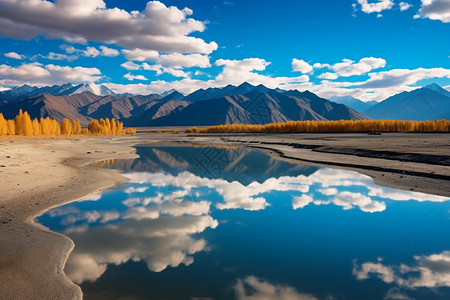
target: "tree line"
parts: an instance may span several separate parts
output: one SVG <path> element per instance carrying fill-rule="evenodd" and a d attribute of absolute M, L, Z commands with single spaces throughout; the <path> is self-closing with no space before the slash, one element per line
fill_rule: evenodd
<path fill-rule="evenodd" d="M 136 128 L 130 128 L 124 129 L 123 123 L 112 118 L 111 120 L 107 118 L 98 120 L 92 120 L 87 128 L 82 128 L 79 120 L 71 120 L 64 118 L 61 123 L 49 118 L 31 119 L 30 115 L 25 111 L 20 110 L 18 115 L 14 119 L 6 120 L 1 112 L 0 115 L 0 136 L 60 136 L 83 135 L 113 135 L 132 134 L 136 133 Z"/>
<path fill-rule="evenodd" d="M 273 133 L 291 132 L 302 133 L 323 133 L 368 132 L 450 132 L 450 120 L 420 121 L 388 120 L 338 120 L 336 121 L 293 121 L 264 124 L 239 124 L 217 125 L 206 128 L 199 128 L 195 127 L 186 129 L 187 133 L 264 133 L 262 132 Z"/>

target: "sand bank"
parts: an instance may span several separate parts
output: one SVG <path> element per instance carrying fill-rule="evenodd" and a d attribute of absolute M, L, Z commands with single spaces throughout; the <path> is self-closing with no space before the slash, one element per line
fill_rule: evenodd
<path fill-rule="evenodd" d="M 70 239 L 62 235 L 50 231 L 34 222 L 35 217 L 52 208 L 107 188 L 124 180 L 117 171 L 92 168 L 87 166 L 88 162 L 112 158 L 135 158 L 134 148 L 124 145 L 122 138 L 75 138 L 71 139 L 57 138 L 0 139 L 0 299 L 82 299 L 81 289 L 68 279 L 63 271 L 66 260 L 74 245 Z"/>

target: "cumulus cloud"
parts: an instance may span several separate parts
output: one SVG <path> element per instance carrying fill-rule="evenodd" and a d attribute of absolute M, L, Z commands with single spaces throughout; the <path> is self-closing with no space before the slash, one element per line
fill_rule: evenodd
<path fill-rule="evenodd" d="M 129 61 L 126 62 L 121 64 L 121 68 L 122 67 L 128 70 L 138 70 L 142 67 L 141 66 L 133 62 Z"/>
<path fill-rule="evenodd" d="M 450 0 L 422 0 L 422 5 L 419 11 L 419 16 L 433 20 L 437 20 L 441 21 L 445 23 L 450 23 Z"/>
<path fill-rule="evenodd" d="M 151 61 L 156 60 L 159 56 L 159 51 L 149 50 L 136 49 L 130 50 L 125 49 L 121 51 L 124 53 L 126 58 L 131 61 Z"/>
<path fill-rule="evenodd" d="M 348 59 L 344 59 L 341 63 L 337 63 L 332 66 L 332 68 L 339 76 L 350 77 L 348 76 L 361 75 L 367 73 L 374 69 L 382 68 L 386 65 L 386 61 L 384 59 L 380 58 L 368 57 L 364 57 L 360 61 L 356 63 L 353 61 Z"/>
<path fill-rule="evenodd" d="M 309 73 L 313 71 L 313 66 L 303 60 L 295 59 L 295 57 L 292 61 L 292 70 L 296 72 L 307 73 Z"/>
<path fill-rule="evenodd" d="M 116 49 L 111 48 L 104 46 L 100 46 L 101 54 L 102 56 L 113 57 L 117 56 L 119 55 L 119 51 Z"/>
<path fill-rule="evenodd" d="M 203 53 L 208 54 L 217 49 L 217 44 L 213 42 L 208 43 L 199 38 L 188 35 L 194 32 L 201 32 L 205 30 L 205 26 L 203 22 L 187 17 L 193 14 L 192 10 L 188 8 L 180 9 L 173 6 L 167 7 L 159 1 L 149 1 L 143 11 L 134 11 L 130 12 L 117 8 L 107 8 L 104 0 L 69 0 L 52 2 L 44 0 L 40 1 L 30 0 L 5 0 L 0 2 L 0 31 L 3 36 L 27 39 L 40 35 L 50 39 L 62 39 L 74 43 L 85 43 L 89 41 L 95 41 L 118 45 L 125 48 L 131 49 L 135 48 L 165 52 L 194 53 Z"/>
<path fill-rule="evenodd" d="M 124 75 L 124 78 L 128 79 L 129 81 L 138 80 L 144 80 L 142 81 L 148 80 L 145 76 L 141 75 L 133 75 L 130 73 L 128 73 Z"/>
<path fill-rule="evenodd" d="M 243 279 L 238 279 L 234 287 L 235 295 L 238 300 L 318 300 L 318 298 L 308 294 L 302 294 L 298 292 L 293 288 L 289 286 L 283 285 L 276 285 L 260 279 L 254 276 L 249 276 Z"/>
<path fill-rule="evenodd" d="M 167 217 L 155 219 L 144 219 L 140 220 L 128 219 L 116 225 L 109 225 L 97 226 L 88 230 L 74 230 L 69 233 L 70 238 L 76 243 L 77 247 L 68 259 L 65 270 L 67 274 L 74 282 L 79 283 L 86 281 L 92 281 L 100 277 L 106 269 L 107 264 L 118 265 L 130 261 L 144 261 L 152 272 L 160 272 L 170 266 L 175 268 L 181 264 L 190 265 L 193 261 L 192 254 L 205 250 L 206 241 L 202 239 L 194 239 L 191 235 L 202 232 L 208 228 L 214 228 L 219 224 L 209 216 L 183 216 L 181 217 Z"/>
<path fill-rule="evenodd" d="M 412 5 L 406 2 L 400 2 L 399 5 L 401 11 L 405 11 L 412 7 Z"/>
<path fill-rule="evenodd" d="M 295 197 L 293 198 L 292 203 L 293 209 L 303 208 L 309 204 L 309 203 L 313 202 L 313 198 L 311 196 L 307 195 L 301 195 L 303 196 Z"/>
<path fill-rule="evenodd" d="M 369 76 L 370 78 L 359 87 L 366 88 L 385 88 L 399 86 L 405 86 L 414 84 L 421 80 L 425 79 L 436 78 L 450 78 L 450 69 L 438 68 L 433 68 L 427 69 L 423 68 L 413 69 L 414 70 L 406 69 L 396 69 L 375 73 L 370 73 Z"/>
<path fill-rule="evenodd" d="M 380 0 L 373 2 L 369 3 L 368 0 L 358 0 L 358 2 L 361 6 L 361 10 L 366 13 L 378 13 L 384 10 L 389 10 L 394 6 L 394 2 L 391 0 Z"/>
<path fill-rule="evenodd" d="M 336 73 L 326 72 L 318 76 L 318 78 L 325 79 L 334 80 L 338 78 L 339 77 Z"/>
<path fill-rule="evenodd" d="M 371 275 L 375 276 L 387 283 L 394 283 L 399 286 L 411 289 L 422 287 L 430 288 L 441 287 L 450 287 L 450 251 L 444 251 L 438 254 L 414 256 L 415 263 L 411 266 L 405 264 L 388 266 L 383 264 L 382 262 L 375 263 L 369 262 L 361 264 L 362 265 L 355 264 L 353 270 L 354 276 L 359 280 L 364 280 L 370 278 Z"/>
<path fill-rule="evenodd" d="M 61 84 L 69 82 L 95 82 L 101 79 L 101 73 L 99 69 L 95 68 L 74 67 L 53 65 L 53 64 L 44 65 L 37 63 L 26 63 L 16 67 L 12 67 L 4 64 L 0 65 L 0 85 L 13 86 L 22 85 L 26 83 L 28 84 L 41 85 Z"/>
<path fill-rule="evenodd" d="M 157 59 L 157 63 L 167 67 L 174 68 L 196 67 L 203 68 L 207 68 L 211 67 L 208 55 L 194 54 L 189 54 L 185 55 L 178 53 L 173 53 L 169 54 L 162 55 Z"/>
<path fill-rule="evenodd" d="M 15 52 L 7 52 L 9 53 L 4 53 L 4 56 L 8 58 L 20 60 L 22 60 L 26 57 L 23 55 L 19 54 Z"/>

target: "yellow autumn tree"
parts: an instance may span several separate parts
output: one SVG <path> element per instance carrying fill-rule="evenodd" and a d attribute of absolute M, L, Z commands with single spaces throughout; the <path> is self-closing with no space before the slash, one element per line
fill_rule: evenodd
<path fill-rule="evenodd" d="M 31 136 L 33 135 L 33 128 L 31 119 L 28 113 L 26 112 L 22 112 L 22 109 L 20 109 L 19 114 L 16 116 L 15 121 L 15 125 L 16 135 Z"/>
<path fill-rule="evenodd" d="M 48 117 L 39 119 L 35 118 L 32 121 L 29 114 L 20 110 L 17 116 L 11 120 L 6 120 L 0 112 L 0 136 L 10 135 L 31 136 L 58 136 L 62 134 L 66 136 L 73 135 L 88 135 L 92 134 L 97 135 L 108 135 L 131 134 L 137 133 L 135 128 L 123 129 L 123 123 L 116 120 L 107 118 L 98 120 L 92 120 L 87 128 L 82 128 L 79 120 L 71 120 L 64 118 L 60 124 L 55 120 Z"/>
<path fill-rule="evenodd" d="M 64 135 L 68 135 L 72 134 L 72 123 L 66 118 L 64 118 L 61 123 L 61 134 Z"/>
<path fill-rule="evenodd" d="M 4 117 L 2 113 L 0 113 L 0 136 L 7 135 L 8 133 L 8 126 L 7 121 Z"/>
<path fill-rule="evenodd" d="M 7 134 L 13 136 L 11 135 L 15 135 L 15 121 L 13 120 L 8 120 L 7 123 Z"/>
<path fill-rule="evenodd" d="M 78 120 L 74 120 L 73 123 L 72 130 L 72 134 L 79 135 L 82 133 L 82 129 L 80 123 L 80 121 Z"/>
<path fill-rule="evenodd" d="M 186 132 L 193 133 L 198 132 L 215 133 L 264 132 L 301 132 L 308 133 L 326 132 L 330 133 L 349 132 L 450 132 L 450 120 L 420 121 L 388 120 L 360 120 L 356 121 L 350 120 L 322 121 L 311 121 L 292 121 L 280 123 L 273 123 L 262 125 L 236 124 L 222 125 L 213 126 L 203 129 L 199 129 L 195 127 L 187 129 Z"/>

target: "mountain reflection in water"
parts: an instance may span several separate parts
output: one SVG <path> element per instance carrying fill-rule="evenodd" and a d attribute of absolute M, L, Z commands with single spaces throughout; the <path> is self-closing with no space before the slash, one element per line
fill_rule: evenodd
<path fill-rule="evenodd" d="M 196 148 L 188 147 L 143 146 L 136 149 L 140 159 L 106 162 L 102 166 L 121 170 L 129 182 L 109 191 L 51 210 L 38 219 L 41 223 L 70 237 L 76 244 L 64 270 L 70 278 L 82 287 L 86 299 L 107 299 L 121 297 L 129 299 L 389 299 L 441 299 L 450 292 L 449 198 L 385 188 L 375 185 L 369 177 L 353 172 L 292 164 L 273 159 L 260 152 L 241 149 Z"/>

